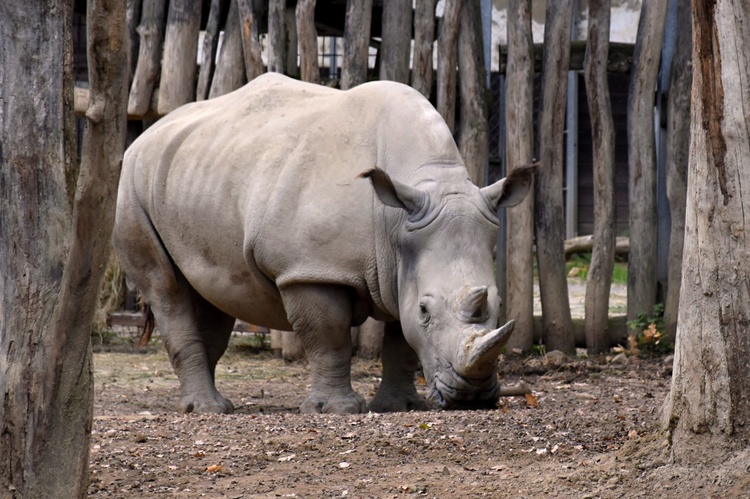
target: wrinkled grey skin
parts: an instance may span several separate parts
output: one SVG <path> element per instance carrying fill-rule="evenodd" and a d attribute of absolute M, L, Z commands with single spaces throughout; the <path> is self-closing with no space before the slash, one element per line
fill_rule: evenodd
<path fill-rule="evenodd" d="M 345 92 L 269 74 L 224 97 L 185 106 L 163 118 L 137 139 L 125 154 L 119 190 L 113 242 L 121 265 L 151 306 L 181 386 L 181 411 L 230 412 L 234 406 L 214 388 L 214 366 L 225 351 L 235 318 L 276 329 L 293 330 L 300 336 L 312 371 L 312 390 L 301 406 L 301 412 L 396 411 L 429 407 L 414 388 L 414 373 L 420 360 L 431 389 L 431 404 L 446 408 L 494 406 L 499 394 L 495 361 L 512 328 L 512 322 L 496 331 L 499 303 L 493 276 L 492 250 L 498 226 L 495 209 L 520 202 L 527 193 L 532 173 L 528 168 L 481 190 L 471 183 L 447 126 L 427 100 L 407 86 L 389 82 L 368 83 Z M 361 324 L 368 315 L 387 322 L 383 351 L 383 382 L 369 406 L 352 389 L 350 379 L 351 342 L 349 328 Z"/>

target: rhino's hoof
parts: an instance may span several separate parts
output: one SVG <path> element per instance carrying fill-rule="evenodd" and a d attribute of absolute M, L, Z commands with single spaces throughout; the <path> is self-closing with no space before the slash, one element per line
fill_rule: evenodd
<path fill-rule="evenodd" d="M 425 411 L 434 408 L 424 398 L 418 395 L 407 397 L 397 397 L 383 396 L 377 393 L 368 406 L 368 411 L 379 413 L 392 412 Z"/>
<path fill-rule="evenodd" d="M 202 399 L 194 396 L 183 396 L 180 402 L 180 411 L 184 413 L 189 413 L 193 412 L 202 413 L 212 413 L 229 414 L 233 413 L 234 409 L 232 402 L 217 393 L 213 398 Z"/>
<path fill-rule="evenodd" d="M 309 396 L 300 407 L 300 412 L 304 414 L 324 413 L 345 414 L 355 414 L 364 412 L 366 407 L 364 399 L 359 395 L 354 392 L 347 395 L 335 395 L 326 399 L 322 399 L 313 395 Z"/>

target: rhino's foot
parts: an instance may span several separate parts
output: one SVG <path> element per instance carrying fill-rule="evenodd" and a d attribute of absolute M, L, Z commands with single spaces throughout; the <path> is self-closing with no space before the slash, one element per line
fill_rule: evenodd
<path fill-rule="evenodd" d="M 328 397 L 314 394 L 312 394 L 300 405 L 300 412 L 304 414 L 326 413 L 345 414 L 353 414 L 365 412 L 366 405 L 364 400 L 360 395 L 353 391 L 348 394 L 341 394 L 333 395 Z"/>
<path fill-rule="evenodd" d="M 188 394 L 181 397 L 179 404 L 179 408 L 181 412 L 186 413 L 194 412 L 201 413 L 219 413 L 230 414 L 235 410 L 232 402 L 222 396 L 218 392 L 210 396 L 203 396 L 196 394 Z"/>
<path fill-rule="evenodd" d="M 417 393 L 409 394 L 398 393 L 396 394 L 378 391 L 368 406 L 368 411 L 380 413 L 391 412 L 425 411 L 433 408 L 430 403 Z"/>

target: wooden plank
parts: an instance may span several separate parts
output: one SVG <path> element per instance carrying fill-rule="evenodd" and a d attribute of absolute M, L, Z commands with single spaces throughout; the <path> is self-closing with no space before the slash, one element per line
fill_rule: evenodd
<path fill-rule="evenodd" d="M 213 98 L 240 88 L 246 81 L 246 76 L 242 51 L 240 19 L 238 12 L 237 0 L 231 0 L 226 24 L 224 37 L 209 94 L 209 98 Z"/>
<path fill-rule="evenodd" d="M 140 24 L 137 29 L 140 39 L 140 45 L 137 63 L 129 95 L 128 106 L 128 116 L 143 117 L 149 113 L 155 84 L 160 71 L 161 53 L 162 44 L 164 37 L 167 6 L 166 0 L 144 0 Z"/>
<path fill-rule="evenodd" d="M 268 23 L 268 71 L 282 73 L 286 72 L 286 53 L 287 49 L 286 22 L 286 0 L 269 0 Z"/>
<path fill-rule="evenodd" d="M 455 112 L 457 67 L 457 46 L 461 6 L 462 2 L 458 0 L 445 0 L 444 14 L 438 38 L 437 109 L 450 129 L 453 133 L 455 126 Z"/>
<path fill-rule="evenodd" d="M 433 48 L 435 40 L 435 18 L 436 0 L 416 0 L 415 4 L 414 27 L 414 48 L 412 74 L 412 86 L 426 97 L 430 98 L 433 80 Z"/>
<path fill-rule="evenodd" d="M 196 91 L 196 100 L 199 101 L 207 99 L 210 91 L 211 83 L 214 73 L 216 56 L 219 38 L 221 13 L 228 7 L 228 0 L 211 0 L 208 19 L 204 35 L 202 50 L 202 56 L 199 73 Z"/>
<path fill-rule="evenodd" d="M 348 0 L 344 39 L 344 51 L 341 81 L 341 88 L 345 90 L 354 87 L 367 81 L 369 57 L 369 50 L 370 30 L 372 15 L 372 0 Z"/>
<path fill-rule="evenodd" d="M 261 56 L 261 51 L 259 39 L 259 30 L 260 14 L 256 12 L 253 0 L 238 0 L 237 3 L 241 32 L 242 49 L 245 65 L 246 78 L 249 82 L 264 72 Z"/>
<path fill-rule="evenodd" d="M 315 8 L 316 0 L 299 0 L 297 4 L 296 13 L 297 32 L 298 36 L 300 59 L 300 75 L 302 80 L 315 83 L 320 83 L 320 75 L 318 59 L 317 38 L 317 34 L 315 26 Z"/>
<path fill-rule="evenodd" d="M 201 10 L 201 0 L 171 0 L 169 6 L 162 64 L 160 87 L 160 98 L 158 102 L 158 112 L 162 115 L 171 111 L 186 103 L 193 101 L 195 97 L 195 77 Z"/>

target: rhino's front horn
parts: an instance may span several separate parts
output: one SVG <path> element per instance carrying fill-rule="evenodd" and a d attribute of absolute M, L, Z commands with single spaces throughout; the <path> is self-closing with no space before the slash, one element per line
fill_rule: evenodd
<path fill-rule="evenodd" d="M 459 347 L 457 362 L 454 366 L 461 375 L 467 378 L 481 379 L 493 372 L 496 361 L 503 347 L 507 344 L 514 327 L 514 321 L 510 321 L 502 327 L 491 331 L 487 329 L 474 329 L 464 339 Z"/>

